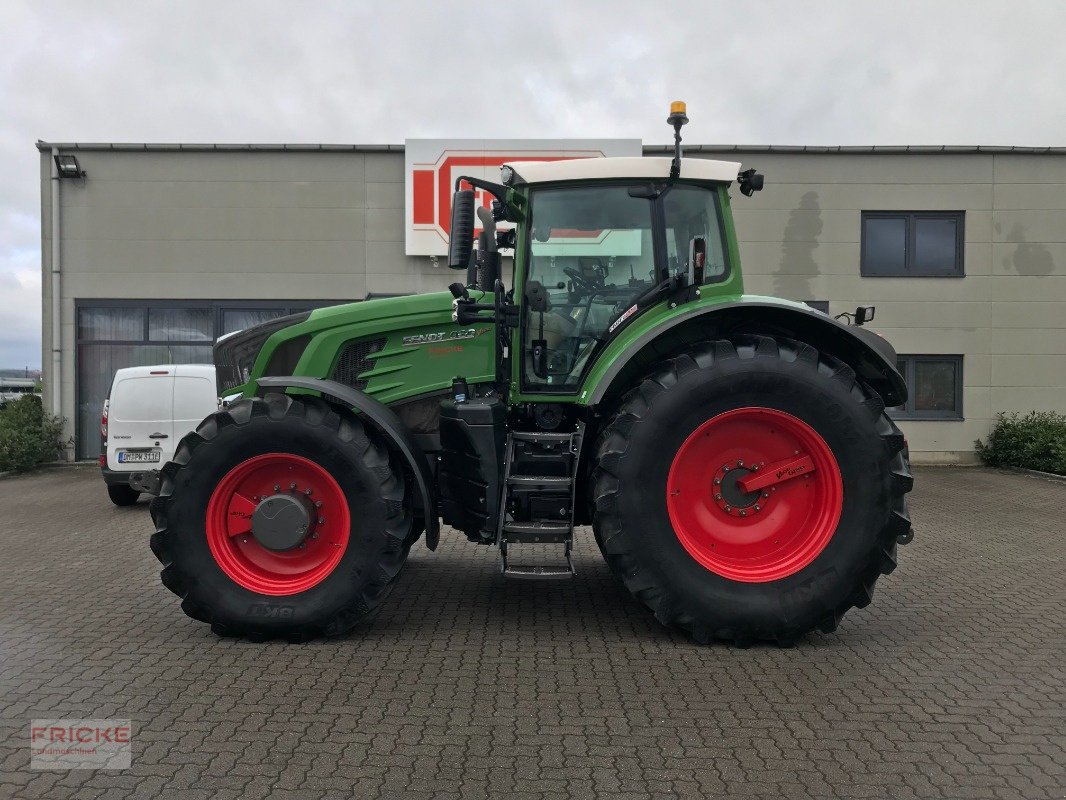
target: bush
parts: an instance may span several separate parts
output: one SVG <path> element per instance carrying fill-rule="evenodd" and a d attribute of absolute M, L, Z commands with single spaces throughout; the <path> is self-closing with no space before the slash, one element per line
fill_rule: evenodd
<path fill-rule="evenodd" d="M 61 447 L 60 439 L 62 424 L 58 417 L 45 416 L 39 396 L 27 395 L 0 407 L 0 471 L 21 471 L 30 469 L 41 463 L 54 460 L 58 457 Z"/>
<path fill-rule="evenodd" d="M 992 466 L 1010 466 L 1066 475 L 1066 415 L 1050 412 L 1031 411 L 1023 417 L 1016 413 L 998 415 L 996 424 L 985 443 L 978 439 L 975 444 L 978 453 L 985 463 Z"/>

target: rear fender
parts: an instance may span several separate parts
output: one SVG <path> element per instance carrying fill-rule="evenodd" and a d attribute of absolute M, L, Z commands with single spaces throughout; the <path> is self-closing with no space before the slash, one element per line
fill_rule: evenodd
<path fill-rule="evenodd" d="M 386 437 L 394 449 L 404 458 L 414 476 L 417 490 L 425 517 L 426 543 L 430 550 L 436 550 L 440 532 L 437 499 L 433 489 L 434 482 L 426 456 L 409 431 L 391 409 L 379 401 L 349 386 L 330 380 L 293 376 L 283 377 L 261 377 L 256 382 L 260 388 L 293 388 L 317 391 L 326 398 L 334 398 L 362 415 L 378 433 Z"/>
<path fill-rule="evenodd" d="M 869 329 L 844 324 L 818 311 L 783 302 L 762 299 L 746 300 L 694 307 L 689 311 L 669 317 L 659 325 L 643 333 L 629 348 L 624 357 L 615 359 L 588 397 L 588 405 L 596 405 L 616 396 L 637 382 L 664 357 L 683 348 L 685 343 L 738 334 L 759 334 L 783 336 L 801 341 L 848 364 L 862 380 L 878 392 L 887 407 L 903 404 L 907 398 L 907 386 L 896 367 L 896 352 L 887 341 Z"/>

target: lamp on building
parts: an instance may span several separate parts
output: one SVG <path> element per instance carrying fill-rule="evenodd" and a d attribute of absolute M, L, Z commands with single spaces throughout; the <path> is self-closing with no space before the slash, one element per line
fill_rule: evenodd
<path fill-rule="evenodd" d="M 72 154 L 56 154 L 54 158 L 60 178 L 80 178 L 85 177 L 86 172 L 80 168 L 80 165 L 76 156 Z"/>

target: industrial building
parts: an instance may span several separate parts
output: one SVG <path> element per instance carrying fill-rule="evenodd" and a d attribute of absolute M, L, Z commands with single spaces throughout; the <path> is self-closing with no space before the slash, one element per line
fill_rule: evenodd
<path fill-rule="evenodd" d="M 626 140 L 521 143 L 416 141 L 403 146 L 118 144 L 38 143 L 41 165 L 44 395 L 46 407 L 65 418 L 73 444 L 68 457 L 91 460 L 99 453 L 99 412 L 115 369 L 136 364 L 210 362 L 213 338 L 297 309 L 382 296 L 440 290 L 455 279 L 431 242 L 442 217 L 448 166 L 492 168 L 509 152 L 517 158 L 629 154 L 664 155 L 668 149 Z M 906 407 L 895 410 L 916 461 L 959 463 L 974 460 L 974 440 L 987 434 L 997 412 L 1066 409 L 1066 148 L 974 147 L 766 147 L 686 145 L 686 156 L 740 161 L 766 174 L 766 190 L 750 198 L 735 196 L 733 205 L 747 292 L 808 301 L 835 315 L 865 304 L 878 308 L 872 326 L 897 348 L 912 395 Z M 420 163 L 409 158 L 416 148 L 431 155 Z"/>

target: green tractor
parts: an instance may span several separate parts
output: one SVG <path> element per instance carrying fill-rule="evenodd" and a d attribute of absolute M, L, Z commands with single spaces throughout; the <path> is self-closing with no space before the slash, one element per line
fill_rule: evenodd
<path fill-rule="evenodd" d="M 698 641 L 792 643 L 810 630 L 832 631 L 848 608 L 870 603 L 875 581 L 896 566 L 896 547 L 913 537 L 905 497 L 912 485 L 905 439 L 884 409 L 904 403 L 907 391 L 890 344 L 861 326 L 873 309 L 860 307 L 849 325 L 796 302 L 745 294 L 728 190 L 735 181 L 746 196 L 762 188 L 762 176 L 733 162 L 680 158 L 684 103 L 673 105 L 674 158 L 611 158 L 506 164 L 499 183 L 468 177 L 457 179 L 450 227 L 449 266 L 467 274 L 447 292 L 360 302 L 282 318 L 221 338 L 213 349 L 221 390 L 239 396 L 189 434 L 157 477 L 152 548 L 163 565 L 162 583 L 181 598 L 183 611 L 223 635 L 299 640 L 347 633 L 386 599 L 417 539 L 436 550 L 443 521 L 476 544 L 497 546 L 503 576 L 523 579 L 568 578 L 575 527 L 589 525 L 610 568 L 661 623 L 685 628 Z M 501 249 L 514 252 L 511 288 L 501 274 Z"/>

